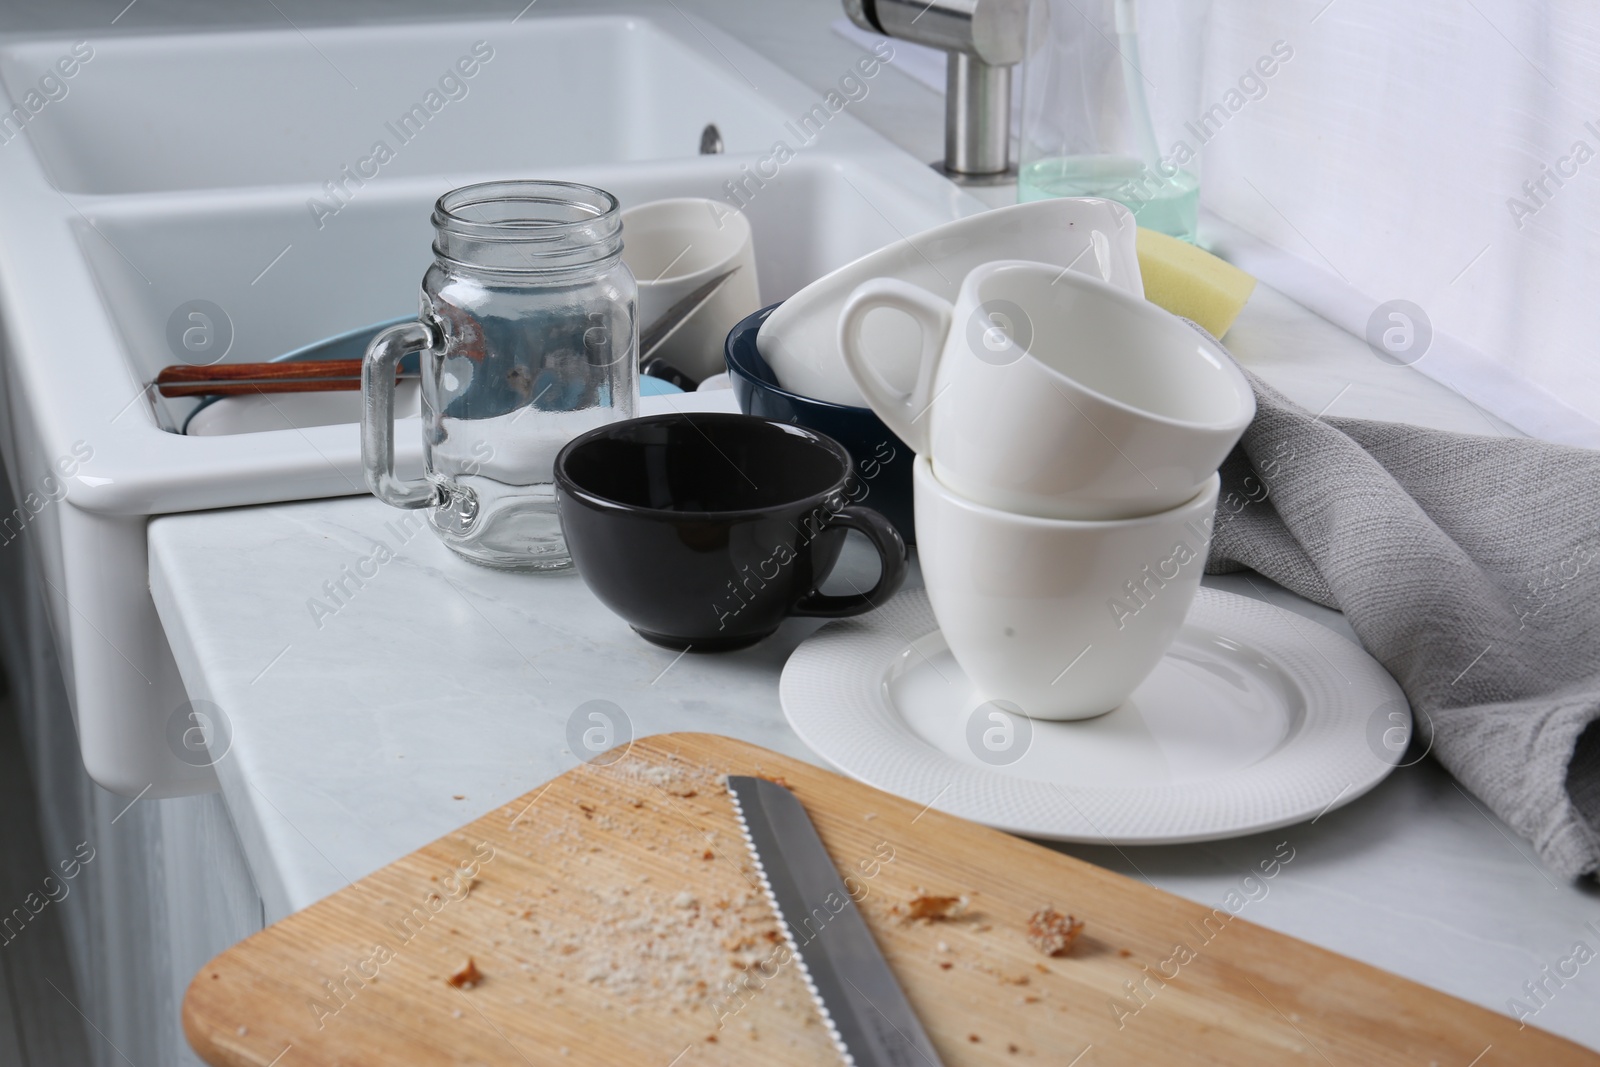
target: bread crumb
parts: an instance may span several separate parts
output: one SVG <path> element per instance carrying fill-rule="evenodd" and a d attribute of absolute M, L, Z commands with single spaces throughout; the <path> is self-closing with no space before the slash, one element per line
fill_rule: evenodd
<path fill-rule="evenodd" d="M 951 969 L 954 964 L 950 961 L 940 961 L 938 965 L 940 969 L 947 970 Z"/>
<path fill-rule="evenodd" d="M 1047 904 L 1035 912 L 1028 921 L 1027 934 L 1029 944 L 1046 956 L 1063 956 L 1070 952 L 1084 925 L 1082 921 L 1077 920 L 1071 915 L 1063 915 Z"/>
<path fill-rule="evenodd" d="M 452 799 L 459 801 L 465 799 L 465 796 L 460 794 L 452 795 Z"/>
<path fill-rule="evenodd" d="M 469 989 L 473 988 L 482 981 L 483 977 L 472 958 L 468 957 L 465 964 L 447 978 L 447 983 L 458 989 Z"/>
<path fill-rule="evenodd" d="M 919 888 L 915 897 L 906 904 L 901 912 L 907 921 L 924 921 L 928 922 L 953 920 L 964 913 L 968 904 L 968 896 L 946 896 L 929 894 Z"/>

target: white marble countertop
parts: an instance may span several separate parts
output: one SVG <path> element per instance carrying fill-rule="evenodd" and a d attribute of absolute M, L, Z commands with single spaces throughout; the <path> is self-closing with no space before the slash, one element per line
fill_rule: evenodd
<path fill-rule="evenodd" d="M 576 765 L 564 742 L 567 717 L 585 700 L 600 698 L 623 707 L 638 735 L 677 730 L 720 732 L 816 762 L 784 722 L 776 682 L 786 655 L 819 623 L 794 619 L 763 644 L 735 654 L 683 657 L 643 642 L 596 601 L 576 575 L 508 576 L 460 562 L 425 531 L 402 542 L 394 524 L 401 514 L 369 498 L 347 498 L 164 517 L 150 523 L 151 580 L 156 602 L 191 695 L 221 707 L 232 729 L 231 749 L 216 768 L 271 920 L 304 906 Z M 1286 839 L 1296 859 L 1245 912 L 1252 920 L 1499 1010 L 1582 940 L 1597 940 L 1585 923 L 1600 923 L 1600 893 L 1552 879 L 1529 848 L 1430 761 L 1396 771 L 1372 793 L 1307 825 L 1222 843 L 1144 848 L 1060 846 L 1076 855 L 1198 901 L 1216 905 L 1256 861 Z M 1261 290 L 1228 340 L 1243 362 L 1312 408 L 1483 432 L 1483 415 L 1429 379 L 1377 361 L 1363 344 L 1269 290 Z M 1599 979 L 1584 970 L 1539 1011 L 1537 1024 L 1600 1049 Z M 396 550 L 395 558 L 320 621 L 309 608 L 378 539 Z M 1349 634 L 1340 616 L 1254 580 L 1283 606 Z M 1207 582 L 1249 596 L 1258 590 L 1232 575 Z M 851 553 L 845 566 L 871 570 L 865 554 Z M 695 401 L 727 404 L 727 393 Z"/>
<path fill-rule="evenodd" d="M 150 522 L 151 587 L 191 697 L 220 706 L 232 730 L 231 747 L 216 769 L 271 919 L 281 918 L 574 766 L 564 742 L 566 718 L 586 699 L 607 698 L 626 710 L 638 735 L 682 729 L 722 733 L 815 761 L 782 719 L 776 680 L 786 656 L 819 623 L 794 619 L 767 642 L 735 654 L 682 657 L 643 642 L 596 602 L 576 576 L 508 576 L 464 564 L 424 531 L 403 542 L 393 525 L 403 514 L 363 497 L 170 516 Z M 1373 792 L 1315 822 L 1257 837 L 1200 845 L 1135 848 L 1063 846 L 1066 851 L 1198 901 L 1216 905 L 1261 856 L 1286 839 L 1296 858 L 1245 917 L 1500 1011 L 1582 940 L 1596 946 L 1600 898 L 1593 885 L 1560 884 L 1538 865 L 1530 849 L 1429 760 L 1397 772 Z M 1479 433 L 1515 431 L 1418 373 L 1381 362 L 1357 339 L 1263 288 L 1227 340 L 1242 362 L 1315 412 L 1406 421 Z M 827 28 L 839 11 L 835 0 L 799 0 L 784 4 L 681 0 L 683 9 L 709 19 L 817 88 L 857 53 Z M 440 16 L 431 5 L 368 0 L 264 6 L 258 11 L 187 0 L 145 0 L 127 11 L 116 29 L 270 23 L 277 7 L 298 24 Z M 939 154 L 941 113 L 938 95 L 899 75 L 884 78 L 855 114 L 921 158 Z M 1600 978 L 1589 968 L 1550 997 L 1535 1023 L 1600 1049 Z M 52 33 L 104 23 L 103 5 L 64 0 L 0 14 L 0 31 Z M 308 605 L 381 538 L 396 556 L 319 624 Z M 1266 597 L 1348 634 L 1340 617 L 1258 581 Z M 494 13 L 523 3 L 465 0 L 451 14 Z M 1236 577 L 1207 581 L 1247 596 L 1257 591 Z M 871 567 L 852 550 L 841 567 Z M 539 10 L 574 6 L 566 0 L 547 0 Z"/>

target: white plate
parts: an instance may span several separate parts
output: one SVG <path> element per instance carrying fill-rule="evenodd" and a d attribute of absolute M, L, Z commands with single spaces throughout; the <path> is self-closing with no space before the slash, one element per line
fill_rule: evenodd
<path fill-rule="evenodd" d="M 923 589 L 908 590 L 871 614 L 826 625 L 791 654 L 782 675 L 779 695 L 790 725 L 811 748 L 847 775 L 918 803 L 1019 834 L 1063 841 L 1124 844 L 1191 842 L 1243 835 L 1312 819 L 1361 795 L 1382 780 L 1403 756 L 1412 721 L 1403 693 L 1387 672 L 1358 646 L 1320 625 L 1254 600 L 1202 587 L 1179 636 L 1159 666 L 1122 707 L 1100 718 L 1079 722 L 1038 722 L 1011 716 L 1011 747 L 1004 748 L 1006 723 L 974 690 L 945 645 Z"/>

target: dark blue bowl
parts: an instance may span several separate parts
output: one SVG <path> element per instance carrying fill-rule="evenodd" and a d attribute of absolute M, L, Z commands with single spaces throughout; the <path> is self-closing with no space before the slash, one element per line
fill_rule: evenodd
<path fill-rule="evenodd" d="M 907 544 L 915 544 L 912 477 L 915 455 L 869 408 L 841 405 L 784 390 L 757 348 L 757 335 L 762 324 L 779 305 L 775 303 L 741 320 L 729 333 L 724 351 L 730 382 L 742 412 L 798 425 L 834 438 L 850 453 L 865 492 L 854 501 L 877 509 L 893 523 Z"/>

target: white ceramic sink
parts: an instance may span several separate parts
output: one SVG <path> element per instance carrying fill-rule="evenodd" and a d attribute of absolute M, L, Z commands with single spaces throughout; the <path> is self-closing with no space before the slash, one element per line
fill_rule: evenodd
<path fill-rule="evenodd" d="M 0 434 L 14 495 L 42 503 L 13 518 L 32 539 L 89 774 L 124 794 L 174 795 L 213 787 L 213 771 L 177 759 L 169 736 L 186 696 L 148 593 L 145 522 L 160 513 L 364 492 L 353 422 L 189 438 L 169 431 L 190 400 L 162 412 L 146 385 L 161 366 L 179 361 L 168 323 L 193 301 L 209 302 L 232 335 L 226 361 L 264 360 L 335 333 L 413 311 L 428 254 L 430 203 L 449 187 L 506 176 L 560 178 L 601 185 L 628 203 L 697 194 L 744 205 L 755 232 L 763 302 L 784 298 L 818 275 L 895 239 L 983 207 L 841 111 L 809 145 L 794 125 L 823 99 L 714 28 L 640 4 L 573 19 L 527 15 L 512 23 L 444 23 L 379 28 L 98 38 L 57 99 L 48 100 L 0 154 L 0 344 L 4 348 Z M 37 40 L 0 48 L 0 80 L 10 108 L 74 47 L 71 40 Z M 797 153 L 770 178 L 750 178 L 780 139 Z M 728 154 L 699 157 L 700 132 L 708 122 L 719 126 Z M 401 463 L 418 462 L 420 435 L 400 425 Z M 375 142 L 387 141 L 393 158 L 377 163 Z"/>

